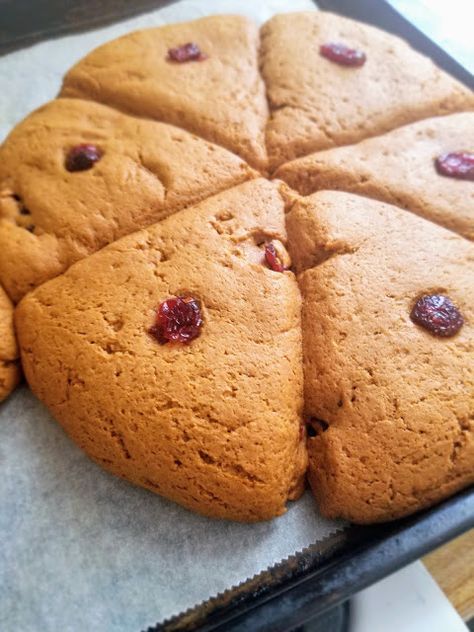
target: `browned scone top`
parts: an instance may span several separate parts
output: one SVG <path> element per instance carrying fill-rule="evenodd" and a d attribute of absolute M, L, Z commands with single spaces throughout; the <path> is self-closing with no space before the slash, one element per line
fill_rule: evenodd
<path fill-rule="evenodd" d="M 275 174 L 305 196 L 322 189 L 337 189 L 365 195 L 404 208 L 454 231 L 474 241 L 474 182 L 440 175 L 434 165 L 437 158 L 450 153 L 474 148 L 474 112 L 466 112 L 428 119 L 400 128 L 380 136 L 365 140 L 357 144 L 316 153 L 290 162 L 281 166 Z"/>
<path fill-rule="evenodd" d="M 17 385 L 20 378 L 19 357 L 19 353 L 14 331 L 13 312 L 13 305 L 4 290 L 0 286 L 0 401 L 3 401 Z"/>
<path fill-rule="evenodd" d="M 86 98 L 112 105 L 124 111 L 177 125 L 235 152 L 255 167 L 265 172 L 267 166 L 264 133 L 268 110 L 264 85 L 258 70 L 259 33 L 257 25 L 243 16 L 222 15 L 206 17 L 198 20 L 134 32 L 105 44 L 92 52 L 70 70 L 65 77 L 61 96 Z M 168 60 L 168 50 L 193 42 L 207 58 L 200 61 L 177 62 Z"/>
<path fill-rule="evenodd" d="M 271 170 L 284 162 L 312 152 L 358 141 L 424 118 L 459 111 L 474 110 L 474 94 L 461 84 L 435 66 L 432 61 L 415 51 L 399 38 L 362 23 L 329 13 L 319 11 L 276 15 L 261 28 L 261 65 L 271 112 L 266 134 L 267 147 Z M 341 43 L 366 54 L 366 63 L 360 67 L 342 66 L 320 55 L 320 46 L 329 43 Z"/>
<path fill-rule="evenodd" d="M 342 517 L 362 524 L 403 516 L 439 500 L 474 481 L 474 314 L 472 301 L 474 294 L 474 245 L 450 231 L 391 206 L 344 192 L 322 191 L 294 204 L 287 221 L 289 245 L 303 299 L 303 354 L 305 381 L 305 409 L 312 428 L 308 441 L 310 482 L 325 516 Z M 435 293 L 447 295 L 463 314 L 464 325 L 453 338 L 438 338 L 410 320 L 410 311 L 420 296 Z"/>
<path fill-rule="evenodd" d="M 300 494 L 307 458 L 300 426 L 302 406 L 302 383 L 300 297 L 293 273 L 272 271 L 264 264 L 262 242 L 273 237 L 285 243 L 284 204 L 276 185 L 264 180 L 255 180 L 222 193 L 142 231 L 126 237 L 72 266 L 65 274 L 41 286 L 22 300 L 15 313 L 25 374 L 33 391 L 47 406 L 69 434 L 97 463 L 114 473 L 209 516 L 255 521 L 284 513 L 286 501 Z M 155 309 L 170 296 L 187 294 L 201 301 L 204 322 L 200 336 L 187 345 L 179 343 L 160 344 L 147 332 L 155 319 Z"/>
<path fill-rule="evenodd" d="M 16 127 L 0 149 L 0 280 L 15 303 L 28 291 L 63 272 L 74 262 L 92 253 L 120 237 L 151 224 L 181 208 L 199 201 L 217 192 L 254 177 L 256 173 L 238 157 L 223 149 L 170 125 L 129 117 L 103 105 L 76 99 L 59 99 L 49 103 L 32 114 Z M 102 151 L 102 157 L 89 170 L 69 172 L 65 164 L 69 150 L 77 145 L 93 143 Z"/>

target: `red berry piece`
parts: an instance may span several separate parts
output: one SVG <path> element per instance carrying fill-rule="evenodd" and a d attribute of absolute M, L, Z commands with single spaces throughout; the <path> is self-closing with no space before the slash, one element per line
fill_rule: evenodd
<path fill-rule="evenodd" d="M 179 63 L 184 63 L 190 61 L 202 61 L 207 59 L 207 55 L 201 51 L 198 45 L 191 42 L 174 48 L 169 49 L 167 56 L 168 61 L 173 61 Z"/>
<path fill-rule="evenodd" d="M 203 322 L 201 314 L 201 306 L 199 300 L 189 296 L 177 296 L 166 300 L 160 304 L 157 313 L 155 324 L 149 329 L 149 333 L 161 344 L 166 344 L 167 342 L 174 341 L 187 344 L 199 336 Z"/>
<path fill-rule="evenodd" d="M 474 181 L 474 153 L 465 151 L 460 152 L 453 152 L 442 155 L 436 158 L 435 164 L 438 174 L 454 178 Z"/>
<path fill-rule="evenodd" d="M 363 66 L 366 61 L 366 56 L 364 52 L 351 48 L 344 44 L 340 43 L 328 43 L 320 46 L 320 54 L 324 57 L 334 62 L 344 66 L 357 67 Z"/>
<path fill-rule="evenodd" d="M 278 253 L 273 242 L 269 242 L 265 244 L 265 260 L 271 270 L 278 272 L 282 272 L 286 269 L 279 254 Z"/>
<path fill-rule="evenodd" d="M 70 149 L 66 157 L 65 164 L 66 169 L 71 172 L 82 171 L 90 169 L 102 156 L 102 151 L 96 146 L 92 144 L 81 144 L 83 145 L 78 145 Z"/>
<path fill-rule="evenodd" d="M 413 322 L 423 327 L 436 336 L 447 337 L 453 336 L 459 331 L 465 321 L 457 308 L 448 297 L 436 294 L 433 295 L 424 295 L 417 300 L 411 312 L 410 317 Z"/>

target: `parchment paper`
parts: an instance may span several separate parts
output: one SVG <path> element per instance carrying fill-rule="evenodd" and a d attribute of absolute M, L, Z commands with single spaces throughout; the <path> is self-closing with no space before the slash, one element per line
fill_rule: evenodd
<path fill-rule="evenodd" d="M 324 520 L 318 513 L 310 494 L 291 504 L 286 515 L 270 522 L 248 525 L 206 519 L 108 474 L 94 464 L 74 445 L 24 385 L 0 409 L 0 631 L 5 632 L 108 632 L 137 631 L 182 611 L 247 578 L 342 527 L 341 523 Z M 95 31 L 48 41 L 0 58 L 0 136 L 32 109 L 56 95 L 64 70 L 98 44 L 133 29 L 197 17 L 211 12 L 241 12 L 262 21 L 279 11 L 314 8 L 309 0 L 273 0 L 261 3 L 242 0 L 186 1 Z"/>

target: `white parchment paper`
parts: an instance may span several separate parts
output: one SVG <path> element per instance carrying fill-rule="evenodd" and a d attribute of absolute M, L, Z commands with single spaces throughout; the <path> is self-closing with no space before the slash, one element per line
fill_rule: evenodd
<path fill-rule="evenodd" d="M 325 520 L 319 515 L 310 494 L 290 506 L 286 515 L 270 522 L 248 525 L 206 519 L 110 475 L 92 463 L 68 438 L 26 387 L 21 387 L 0 409 L 0 631 L 5 632 L 127 632 L 140 630 L 180 612 L 245 579 L 342 527 L 340 523 Z M 279 11 L 315 8 L 309 0 L 273 0 L 258 3 L 251 0 L 186 1 L 95 31 L 48 41 L 0 58 L 0 138 L 28 112 L 56 95 L 63 72 L 92 48 L 109 39 L 138 28 L 194 18 L 213 12 L 243 13 L 262 21 Z"/>

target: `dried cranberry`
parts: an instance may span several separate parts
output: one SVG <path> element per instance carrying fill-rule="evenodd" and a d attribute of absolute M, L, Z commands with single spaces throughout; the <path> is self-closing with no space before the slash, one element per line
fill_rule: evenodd
<path fill-rule="evenodd" d="M 281 260 L 276 250 L 275 246 L 273 242 L 268 242 L 265 246 L 265 259 L 268 265 L 273 271 L 280 272 L 284 272 L 285 267 Z"/>
<path fill-rule="evenodd" d="M 66 157 L 65 164 L 66 169 L 71 172 L 82 171 L 90 169 L 102 156 L 102 150 L 93 144 L 81 144 L 70 149 Z"/>
<path fill-rule="evenodd" d="M 417 300 L 411 312 L 410 317 L 412 321 L 428 330 L 433 334 L 438 336 L 447 337 L 453 336 L 459 331 L 465 321 L 457 308 L 448 297 L 441 295 L 435 294 L 433 295 L 424 295 Z"/>
<path fill-rule="evenodd" d="M 190 61 L 202 61 L 207 59 L 207 55 L 201 51 L 198 45 L 192 42 L 185 44 L 168 50 L 167 59 L 175 62 L 182 63 Z"/>
<path fill-rule="evenodd" d="M 364 52 L 351 48 L 344 44 L 340 43 L 328 43 L 320 46 L 320 54 L 324 57 L 343 66 L 361 67 L 366 62 L 366 56 Z"/>
<path fill-rule="evenodd" d="M 155 323 L 148 331 L 160 344 L 164 344 L 170 341 L 175 341 L 183 343 L 189 343 L 200 335 L 200 330 L 203 323 L 201 313 L 201 308 L 199 300 L 189 296 L 179 296 L 170 298 L 161 303 L 158 309 Z"/>
<path fill-rule="evenodd" d="M 474 153 L 465 151 L 460 152 L 454 152 L 445 154 L 436 158 L 435 164 L 438 174 L 454 178 L 474 181 Z"/>

